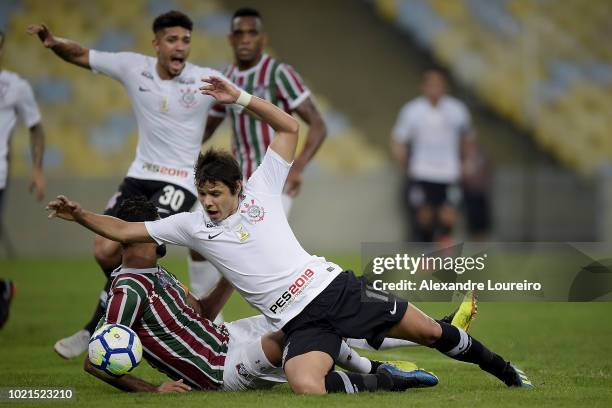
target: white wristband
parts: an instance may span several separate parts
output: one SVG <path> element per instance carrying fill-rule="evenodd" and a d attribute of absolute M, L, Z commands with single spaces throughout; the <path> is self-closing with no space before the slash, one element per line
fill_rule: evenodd
<path fill-rule="evenodd" d="M 244 91 L 241 91 L 240 94 L 235 103 L 244 107 L 248 107 L 247 106 L 250 102 L 252 98 L 252 95 Z"/>

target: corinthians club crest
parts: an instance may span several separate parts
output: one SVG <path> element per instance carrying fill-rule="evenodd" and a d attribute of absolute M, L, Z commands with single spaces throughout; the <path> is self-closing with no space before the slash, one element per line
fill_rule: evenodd
<path fill-rule="evenodd" d="M 180 101 L 181 104 L 184 108 L 189 109 L 193 107 L 197 104 L 196 93 L 197 93 L 197 89 L 185 88 L 184 89 L 180 89 L 181 94 Z"/>
<path fill-rule="evenodd" d="M 263 207 L 257 204 L 254 199 L 251 199 L 250 202 L 243 203 L 240 212 L 246 216 L 248 220 L 252 223 L 256 223 L 263 220 L 265 215 L 265 211 Z"/>

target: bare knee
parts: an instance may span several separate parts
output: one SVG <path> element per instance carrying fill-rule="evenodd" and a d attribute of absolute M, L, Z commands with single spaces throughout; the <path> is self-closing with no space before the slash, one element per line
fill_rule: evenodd
<path fill-rule="evenodd" d="M 420 334 L 421 340 L 421 344 L 430 346 L 436 342 L 440 338 L 442 334 L 442 330 L 440 324 L 433 319 L 429 318 L 428 324 L 424 325 L 422 330 Z"/>
<path fill-rule="evenodd" d="M 121 248 L 119 243 L 112 241 L 100 236 L 96 236 L 94 243 L 94 256 L 100 267 L 104 269 L 113 268 L 117 266 L 121 263 Z"/>
<path fill-rule="evenodd" d="M 293 392 L 297 394 L 308 395 L 320 395 L 326 393 L 325 383 L 324 378 L 318 379 L 310 377 L 303 376 L 289 382 L 291 388 Z"/>
<path fill-rule="evenodd" d="M 325 382 L 325 377 L 333 365 L 333 360 L 330 355 L 319 351 L 313 351 L 291 358 L 285 362 L 284 370 L 291 389 L 295 394 L 318 395 L 326 393 Z"/>
<path fill-rule="evenodd" d="M 415 306 L 410 304 L 405 314 L 400 322 L 391 328 L 388 333 L 388 337 L 404 339 L 412 341 L 422 345 L 431 346 L 442 336 L 442 330 L 440 324 L 433 319 L 422 312 Z"/>

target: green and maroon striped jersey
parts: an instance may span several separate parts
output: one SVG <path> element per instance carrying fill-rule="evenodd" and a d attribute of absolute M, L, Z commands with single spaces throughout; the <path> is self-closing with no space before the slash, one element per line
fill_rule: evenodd
<path fill-rule="evenodd" d="M 217 326 L 212 322 L 199 316 L 187 303 L 187 290 L 176 278 L 161 266 L 148 269 L 117 269 L 113 274 L 114 278 L 109 293 L 110 297 L 107 306 L 106 315 L 101 320 L 100 325 L 118 323 L 131 327 L 140 338 L 143 348 L 143 356 L 153 366 L 175 380 L 182 379 L 193 388 L 200 389 L 218 389 L 223 384 L 223 374 L 229 336 L 224 325 Z"/>
<path fill-rule="evenodd" d="M 257 65 L 247 70 L 241 71 L 235 65 L 231 65 L 223 72 L 231 81 L 247 92 L 271 102 L 288 113 L 292 113 L 302 102 L 310 96 L 310 91 L 303 83 L 301 78 L 290 65 L 282 63 L 264 53 Z M 263 122 L 253 118 L 236 105 L 215 105 L 208 114 L 219 117 L 229 115 L 233 131 L 232 146 L 232 151 L 241 168 L 244 178 L 248 179 L 260 164 L 274 134 L 273 128 Z"/>

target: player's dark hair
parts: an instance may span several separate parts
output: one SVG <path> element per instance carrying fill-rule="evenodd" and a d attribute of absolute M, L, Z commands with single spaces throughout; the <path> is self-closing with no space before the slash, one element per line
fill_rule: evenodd
<path fill-rule="evenodd" d="M 156 221 L 159 217 L 157 207 L 143 196 L 135 196 L 125 200 L 121 203 L 117 212 L 116 217 L 125 221 L 132 222 Z"/>
<path fill-rule="evenodd" d="M 193 23 L 191 19 L 185 14 L 179 11 L 172 10 L 158 16 L 154 21 L 152 27 L 153 32 L 156 34 L 160 31 L 166 28 L 173 27 L 182 27 L 192 32 L 193 27 Z"/>
<path fill-rule="evenodd" d="M 444 80 L 448 81 L 450 76 L 448 70 L 440 66 L 434 65 L 436 66 L 430 66 L 424 70 L 422 74 L 423 78 L 431 74 L 436 74 L 441 76 Z"/>
<path fill-rule="evenodd" d="M 235 11 L 232 17 L 232 23 L 235 18 L 242 17 L 255 17 L 261 19 L 259 20 L 263 20 L 261 15 L 257 9 L 245 7 L 244 8 L 240 8 Z"/>
<path fill-rule="evenodd" d="M 0 46 L 1 48 L 4 44 L 5 37 L 5 33 L 1 30 L 0 31 Z"/>
<path fill-rule="evenodd" d="M 238 163 L 228 152 L 211 148 L 203 154 L 200 152 L 194 169 L 196 186 L 201 186 L 208 182 L 214 183 L 220 182 L 226 185 L 229 189 L 232 195 L 236 194 L 238 186 L 237 185 L 238 181 L 242 180 L 242 175 Z"/>

